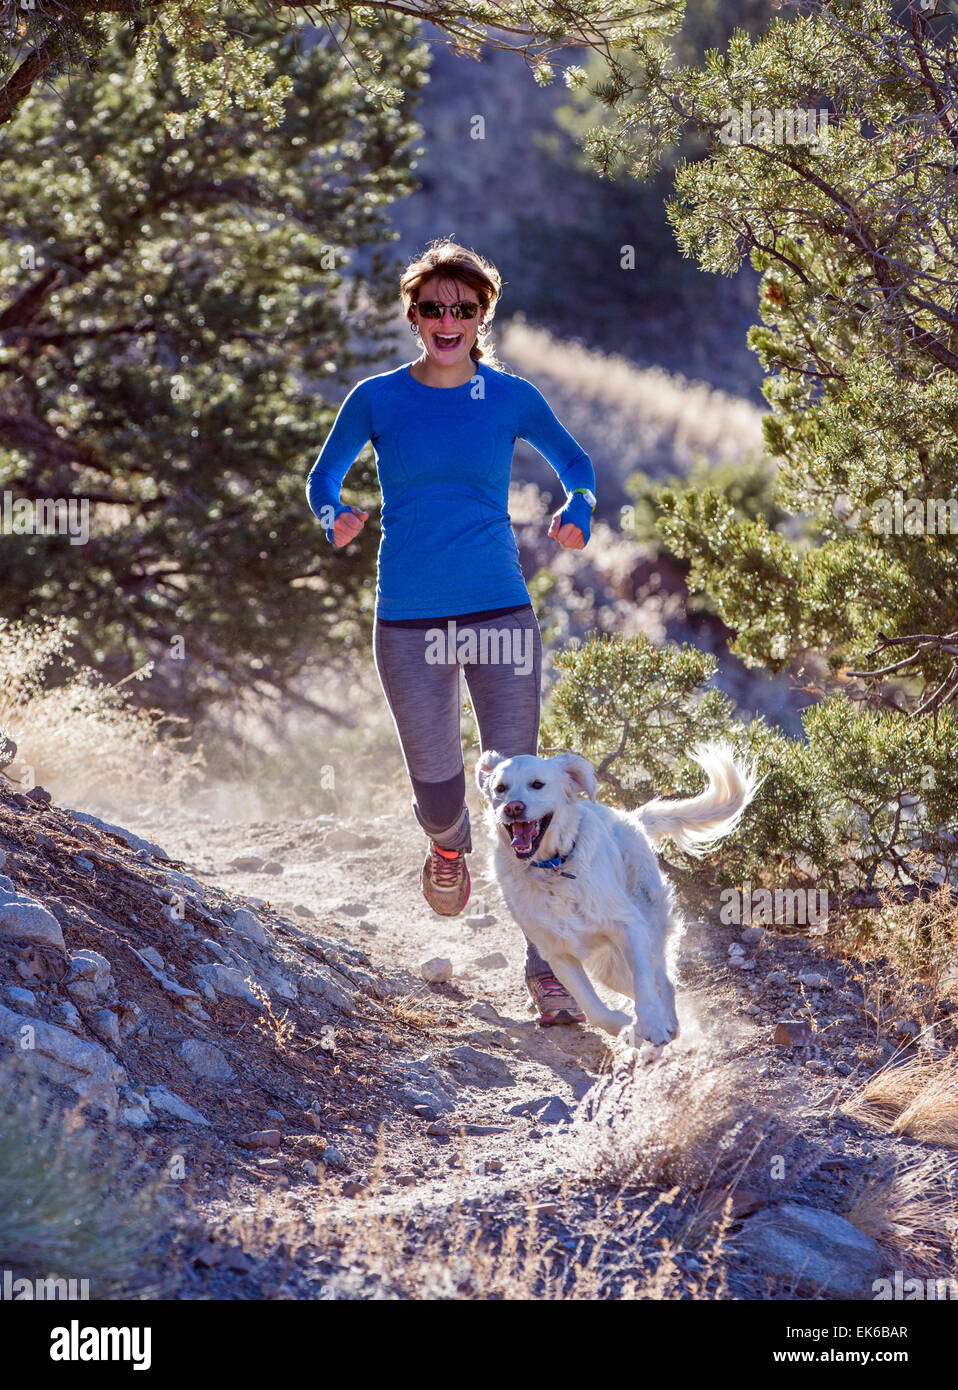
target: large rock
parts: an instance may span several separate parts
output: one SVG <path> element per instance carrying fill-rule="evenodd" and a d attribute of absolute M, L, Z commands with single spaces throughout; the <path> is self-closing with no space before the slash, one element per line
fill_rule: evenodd
<path fill-rule="evenodd" d="M 351 1012 L 355 994 L 347 989 L 343 981 L 337 977 L 329 967 L 319 966 L 311 973 L 301 978 L 300 986 L 304 994 L 321 998 L 344 1012 Z"/>
<path fill-rule="evenodd" d="M 511 1115 L 531 1117 L 539 1123 L 556 1124 L 571 1122 L 572 1117 L 571 1112 L 563 1100 L 558 1095 L 549 1095 L 513 1105 L 506 1112 Z"/>
<path fill-rule="evenodd" d="M 245 974 L 237 968 L 219 964 L 208 964 L 196 967 L 196 975 L 211 986 L 217 994 L 244 1000 L 260 1008 L 264 1007 L 252 991 Z M 252 970 L 248 974 L 254 978 Z"/>
<path fill-rule="evenodd" d="M 229 963 L 239 970 L 244 979 L 250 976 L 262 987 L 283 1000 L 296 1000 L 298 992 L 296 988 L 277 966 L 268 952 L 260 948 L 251 949 L 248 945 L 242 954 L 235 949 L 230 951 Z"/>
<path fill-rule="evenodd" d="M 90 814 L 74 810 L 68 810 L 68 814 L 76 821 L 117 836 L 122 839 L 133 851 L 145 851 L 152 857 L 166 861 L 169 857 L 161 847 L 138 836 L 122 827 L 107 823 Z"/>
<path fill-rule="evenodd" d="M 132 1087 L 128 1086 L 121 1089 L 121 1105 L 119 1115 L 119 1122 L 131 1128 L 143 1128 L 150 1124 L 151 1117 L 151 1108 L 148 1098 L 140 1092 L 135 1091 Z"/>
<path fill-rule="evenodd" d="M 96 1044 L 76 1036 L 66 1029 L 25 1016 L 0 1006 L 0 1036 L 13 1044 L 17 1059 L 51 1081 L 71 1087 L 82 1100 L 106 1111 L 111 1118 L 115 1118 L 117 1109 L 117 1087 L 127 1081 L 126 1072 L 111 1054 Z"/>
<path fill-rule="evenodd" d="M 438 1113 L 454 1109 L 457 1101 L 457 1088 L 453 1078 L 427 1055 L 421 1059 L 407 1063 L 402 1071 L 402 1094 L 410 1110 L 418 1105 L 427 1106 Z"/>
<path fill-rule="evenodd" d="M 221 1050 L 214 1045 L 197 1039 L 185 1039 L 181 1046 L 180 1054 L 194 1073 L 202 1078 L 213 1081 L 227 1081 L 233 1079 L 235 1073 Z"/>
<path fill-rule="evenodd" d="M 109 1009 L 104 1008 L 94 1012 L 87 1020 L 91 1029 L 103 1042 L 113 1046 L 119 1046 L 121 1040 L 118 1017 L 116 1013 Z"/>
<path fill-rule="evenodd" d="M 38 902 L 23 894 L 0 887 L 0 940 L 19 941 L 54 947 L 61 950 L 66 950 L 61 928 L 56 918 Z"/>
<path fill-rule="evenodd" d="M 162 1111 L 172 1115 L 176 1118 L 187 1122 L 208 1126 L 209 1122 L 204 1116 L 174 1093 L 163 1087 L 146 1087 L 146 1096 L 153 1111 Z"/>
<path fill-rule="evenodd" d="M 451 1066 L 464 1070 L 468 1079 L 474 1084 L 481 1086 L 511 1086 L 515 1084 L 515 1078 L 507 1066 L 497 1057 L 467 1044 L 452 1048 L 446 1055 Z"/>
<path fill-rule="evenodd" d="M 499 969 L 506 968 L 509 963 L 507 959 L 503 953 L 497 951 L 485 955 L 475 960 L 474 963 L 478 968 L 485 969 Z"/>
<path fill-rule="evenodd" d="M 367 846 L 367 837 L 345 827 L 340 827 L 330 831 L 325 838 L 325 848 L 336 849 L 345 851 L 356 850 Z"/>
<path fill-rule="evenodd" d="M 453 974 L 452 962 L 448 958 L 434 957 L 422 962 L 419 967 L 419 975 L 428 983 L 447 983 L 451 982 Z"/>
<path fill-rule="evenodd" d="M 97 1000 L 106 998 L 110 993 L 113 983 L 110 963 L 99 953 L 91 949 L 83 949 L 70 953 L 70 967 L 66 987 L 71 996 L 84 1002 L 92 1003 Z"/>
<path fill-rule="evenodd" d="M 787 1281 L 801 1293 L 820 1293 L 837 1300 L 871 1299 L 874 1295 L 872 1285 L 882 1275 L 885 1262 L 878 1244 L 845 1219 L 833 1213 L 792 1203 L 784 1203 L 765 1210 L 747 1220 L 735 1242 L 736 1249 L 746 1257 L 753 1272 L 761 1277 L 770 1276 Z"/>
<path fill-rule="evenodd" d="M 36 1008 L 36 997 L 33 991 L 13 985 L 7 985 L 4 992 L 9 1003 L 16 1009 L 25 1009 L 32 1010 Z"/>
<path fill-rule="evenodd" d="M 270 937 L 266 930 L 255 913 L 246 908 L 240 907 L 235 913 L 230 924 L 233 930 L 244 938 L 265 946 L 270 943 Z"/>
<path fill-rule="evenodd" d="M 108 988 L 111 969 L 109 961 L 97 951 L 87 948 L 69 952 L 70 958 L 69 978 L 83 978 L 93 980 L 99 992 L 105 993 Z"/>

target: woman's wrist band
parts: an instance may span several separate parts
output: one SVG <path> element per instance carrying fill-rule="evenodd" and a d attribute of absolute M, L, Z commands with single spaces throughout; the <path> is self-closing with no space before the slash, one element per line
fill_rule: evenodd
<path fill-rule="evenodd" d="M 576 494 L 582 494 L 593 512 L 597 504 L 597 499 L 594 493 L 588 488 L 580 487 L 571 490 L 570 497 Z"/>

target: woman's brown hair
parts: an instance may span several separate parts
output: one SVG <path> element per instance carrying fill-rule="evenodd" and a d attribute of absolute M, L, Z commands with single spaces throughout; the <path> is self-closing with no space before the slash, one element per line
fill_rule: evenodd
<path fill-rule="evenodd" d="M 486 339 L 502 289 L 502 280 L 496 267 L 475 252 L 447 238 L 439 238 L 429 243 L 425 251 L 407 265 L 400 279 L 400 290 L 405 317 L 413 323 L 412 310 L 418 298 L 420 286 L 432 276 L 463 283 L 475 292 L 484 312 L 484 318 L 476 342 L 470 350 L 470 356 L 500 370 L 503 366 L 497 360 L 492 342 Z"/>

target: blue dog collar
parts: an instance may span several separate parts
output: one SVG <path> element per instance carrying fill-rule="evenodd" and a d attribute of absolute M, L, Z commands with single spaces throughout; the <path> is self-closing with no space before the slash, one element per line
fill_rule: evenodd
<path fill-rule="evenodd" d="M 546 868 L 558 873 L 562 876 L 574 879 L 576 875 L 572 873 L 568 873 L 562 870 L 561 866 L 568 860 L 575 848 L 575 841 L 565 855 L 556 855 L 548 859 L 531 861 L 532 866 Z"/>

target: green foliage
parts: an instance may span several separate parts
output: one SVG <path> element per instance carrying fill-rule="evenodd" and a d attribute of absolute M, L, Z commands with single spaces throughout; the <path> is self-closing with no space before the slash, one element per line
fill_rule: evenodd
<path fill-rule="evenodd" d="M 622 523 L 634 537 L 654 553 L 681 556 L 682 552 L 669 544 L 668 516 L 681 495 L 685 493 L 693 499 L 708 493 L 733 512 L 737 520 L 748 519 L 775 530 L 789 519 L 777 500 L 777 481 L 775 469 L 768 458 L 751 455 L 742 462 L 714 465 L 700 458 L 684 478 L 673 476 L 663 482 L 639 471 L 626 479 L 626 489 L 634 500 L 630 506 L 622 509 Z M 696 593 L 689 597 L 688 611 L 718 613 L 718 604 L 702 585 L 700 569 L 695 580 Z M 675 544 L 684 544 L 684 534 Z"/>
<path fill-rule="evenodd" d="M 282 122 L 286 100 L 294 92 L 292 78 L 284 72 L 270 86 L 265 82 L 273 67 L 273 55 L 263 45 L 247 45 L 238 34 L 230 34 L 220 0 L 192 0 L 189 5 L 159 7 L 150 11 L 144 28 L 139 32 L 133 80 L 146 80 L 159 66 L 161 45 L 167 44 L 174 50 L 173 72 L 179 92 L 191 103 L 190 107 L 163 114 L 171 136 L 178 140 L 197 131 L 205 119 L 220 120 L 232 105 L 262 115 L 265 129 L 272 129 Z"/>
<path fill-rule="evenodd" d="M 922 857 L 932 856 L 940 874 L 958 870 L 958 723 L 945 711 L 936 732 L 930 720 L 908 722 L 892 711 L 859 711 L 841 694 L 810 708 L 803 717 L 805 740 L 789 739 L 759 719 L 746 726 L 734 720 L 728 699 L 707 685 L 716 665 L 713 658 L 687 647 L 658 649 L 645 638 L 619 639 L 598 635 L 556 656 L 559 679 L 550 696 L 541 731 L 542 747 L 574 747 L 596 765 L 606 801 L 629 809 L 670 791 L 691 796 L 701 790 L 702 772 L 687 756 L 694 743 L 716 738 L 728 740 L 739 755 L 753 762 L 764 782 L 738 830 L 723 842 L 714 859 L 719 882 L 785 885 L 812 883 L 837 895 L 874 886 L 877 874 L 904 883 L 914 877 Z M 678 855 L 691 868 L 696 862 Z"/>
<path fill-rule="evenodd" d="M 667 490 L 671 493 L 687 488 L 696 492 L 708 489 L 723 499 L 741 519 L 762 520 L 772 529 L 776 529 L 786 521 L 788 514 L 778 503 L 776 470 L 768 458 L 752 455 L 741 462 L 716 464 L 700 458 L 684 477 L 672 476 L 664 481 L 657 480 L 638 470 L 626 480 L 626 489 L 634 501 L 628 516 L 629 528 L 636 540 L 660 550 L 665 548 L 659 526 L 662 493 Z"/>
<path fill-rule="evenodd" d="M 721 619 L 738 633 L 729 648 L 751 663 L 761 662 L 777 670 L 789 664 L 788 634 L 801 630 L 804 616 L 797 589 L 804 557 L 778 532 L 771 529 L 764 519 L 737 521 L 733 505 L 710 487 L 701 492 L 663 490 L 659 498 L 662 514 L 658 528 L 672 551 L 690 563 L 689 588 L 694 591 L 707 588 Z M 730 563 L 729 552 L 734 549 L 734 563 Z"/>
<path fill-rule="evenodd" d="M 597 633 L 579 646 L 569 646 L 556 654 L 555 665 L 558 680 L 550 696 L 540 731 L 541 746 L 572 747 L 594 762 L 601 780 L 626 806 L 640 805 L 671 779 L 674 761 L 701 739 L 729 733 L 732 706 L 719 690 L 703 688 L 716 669 L 715 658 L 688 646 L 657 648 L 645 636 L 623 639 Z"/>
<path fill-rule="evenodd" d="M 870 697 L 908 709 L 936 709 L 958 694 L 958 663 L 948 645 L 958 628 L 958 529 L 881 529 L 897 498 L 957 507 L 954 461 L 958 396 L 953 267 L 958 247 L 947 201 L 955 176 L 955 135 L 944 113 L 957 72 L 954 14 L 931 19 L 877 0 L 847 0 L 843 4 L 787 6 L 758 38 L 738 31 L 724 51 L 710 50 L 700 66 L 668 65 L 662 47 L 640 45 L 636 59 L 649 87 L 630 104 L 621 94 L 602 133 L 634 172 L 645 178 L 687 130 L 708 134 L 713 146 L 706 159 L 679 162 L 669 215 L 682 251 L 705 269 L 732 275 L 747 254 L 761 275 L 761 324 L 748 336 L 768 375 L 764 390 L 773 412 L 764 425 L 768 449 L 780 459 L 778 504 L 804 519 L 806 534 L 787 540 L 758 518 L 739 519 L 719 494 L 662 493 L 662 535 L 691 566 L 690 585 L 709 593 L 724 621 L 737 632 L 736 652 L 779 670 L 818 651 L 833 670 L 883 667 L 885 640 L 932 633 L 889 694 L 869 681 Z M 804 109 L 827 113 L 827 135 L 810 143 L 773 139 L 775 114 Z M 757 127 L 736 140 L 734 122 L 748 104 Z"/>
<path fill-rule="evenodd" d="M 927 855 L 939 877 L 958 871 L 958 735 L 953 712 L 958 694 L 958 536 L 954 444 L 958 422 L 958 367 L 953 270 L 958 249 L 949 203 L 957 170 L 949 94 L 958 75 L 957 18 L 871 0 L 788 6 L 758 38 L 741 32 L 697 66 L 671 63 L 662 40 L 640 44 L 631 70 L 643 78 L 609 95 L 611 114 L 596 136 L 595 164 L 604 169 L 613 151 L 628 171 L 646 179 L 690 131 L 710 137 L 706 159 L 679 162 L 668 212 L 682 251 L 705 269 L 730 276 L 748 255 L 761 276 L 761 323 L 748 336 L 766 371 L 766 447 L 780 461 L 775 507 L 792 510 L 791 524 L 706 479 L 656 492 L 639 483 L 638 526 L 654 526 L 672 553 L 689 563 L 689 588 L 709 595 L 743 659 L 781 671 L 800 664 L 831 673 L 825 700 L 804 715 L 805 740 L 792 742 L 756 723 L 747 738 L 768 778 L 741 831 L 721 849 L 723 877 L 809 878 L 837 893 L 874 885 L 880 874 L 907 884 Z M 827 114 L 827 135 L 809 142 L 772 138 L 776 115 L 804 108 Z M 600 755 L 618 747 L 620 721 L 579 709 Z M 758 126 L 741 134 L 746 104 Z"/>
<path fill-rule="evenodd" d="M 35 1077 L 26 1078 L 14 1062 L 5 1060 L 0 1068 L 0 1266 L 16 1278 L 89 1280 L 90 1298 L 157 1297 L 168 1291 L 163 1249 L 172 1221 L 159 1182 L 74 1112 L 62 1112 Z"/>
<path fill-rule="evenodd" d="M 18 111 L 18 150 L 0 153 L 0 215 L 10 234 L 0 264 L 0 484 L 21 498 L 86 498 L 90 507 L 90 539 L 74 546 L 64 535 L 16 534 L 0 552 L 0 589 L 8 616 L 33 619 L 52 610 L 80 622 L 76 659 L 115 678 L 154 659 L 153 698 L 193 711 L 219 691 L 282 689 L 323 642 L 331 659 L 348 644 L 364 643 L 371 621 L 376 524 L 346 554 L 329 548 L 305 501 L 305 479 L 345 389 L 340 373 L 381 359 L 399 268 L 379 248 L 390 240 L 385 209 L 412 188 L 412 145 L 418 131 L 407 108 L 380 110 L 354 81 L 335 50 L 318 43 L 303 51 L 265 22 L 246 21 L 246 44 L 291 82 L 283 123 L 263 133 L 257 114 L 233 106 L 179 137 L 163 124 L 165 109 L 190 110 L 175 90 L 173 50 L 159 48 L 154 72 L 131 81 L 132 39 L 119 28 L 95 75 L 77 77 L 61 95 L 30 98 Z M 392 18 L 370 33 L 412 96 L 425 79 L 426 49 L 413 40 L 411 23 Z M 369 507 L 379 499 L 370 450 L 350 480 L 347 498 Z"/>
<path fill-rule="evenodd" d="M 176 49 L 175 74 L 179 94 L 195 101 L 198 114 L 217 119 L 233 104 L 260 114 L 267 129 L 277 124 L 292 89 L 285 74 L 278 77 L 254 33 L 264 14 L 259 5 L 223 5 L 220 0 L 167 0 L 156 6 L 136 0 L 75 0 L 67 7 L 25 6 L 17 0 L 0 0 L 10 37 L 9 51 L 0 62 L 0 124 L 11 118 L 36 81 L 74 73 L 97 62 L 114 31 L 111 21 L 115 15 L 124 34 L 140 44 L 144 76 L 152 70 L 162 37 Z M 637 10 L 632 0 L 579 0 L 573 15 L 565 5 L 543 0 L 533 4 L 477 0 L 452 5 L 443 0 L 423 0 L 411 7 L 385 10 L 350 0 L 323 0 L 314 7 L 353 78 L 381 108 L 401 106 L 406 90 L 403 73 L 392 64 L 389 25 L 407 30 L 407 19 L 434 25 L 458 54 L 478 59 L 490 47 L 522 55 L 536 83 L 549 84 L 560 71 L 572 86 L 578 81 L 579 63 L 558 61 L 562 49 L 595 48 L 616 65 L 615 46 L 656 30 L 667 16 L 681 17 L 684 0 L 657 0 Z M 306 8 L 300 0 L 271 0 L 267 10 L 273 32 L 294 32 Z M 196 125 L 193 111 L 166 111 L 175 133 L 188 133 Z"/>
<path fill-rule="evenodd" d="M 942 716 L 937 732 L 930 721 L 908 721 L 893 711 L 857 710 L 846 697 L 837 694 L 803 714 L 806 743 L 753 726 L 751 741 L 764 767 L 773 769 L 743 830 L 720 853 L 723 880 L 801 881 L 806 876 L 838 896 L 855 889 L 871 889 L 886 879 L 905 884 L 917 876 L 922 859 L 932 857 L 940 874 L 954 872 L 958 865 L 958 726 L 949 713 Z"/>

